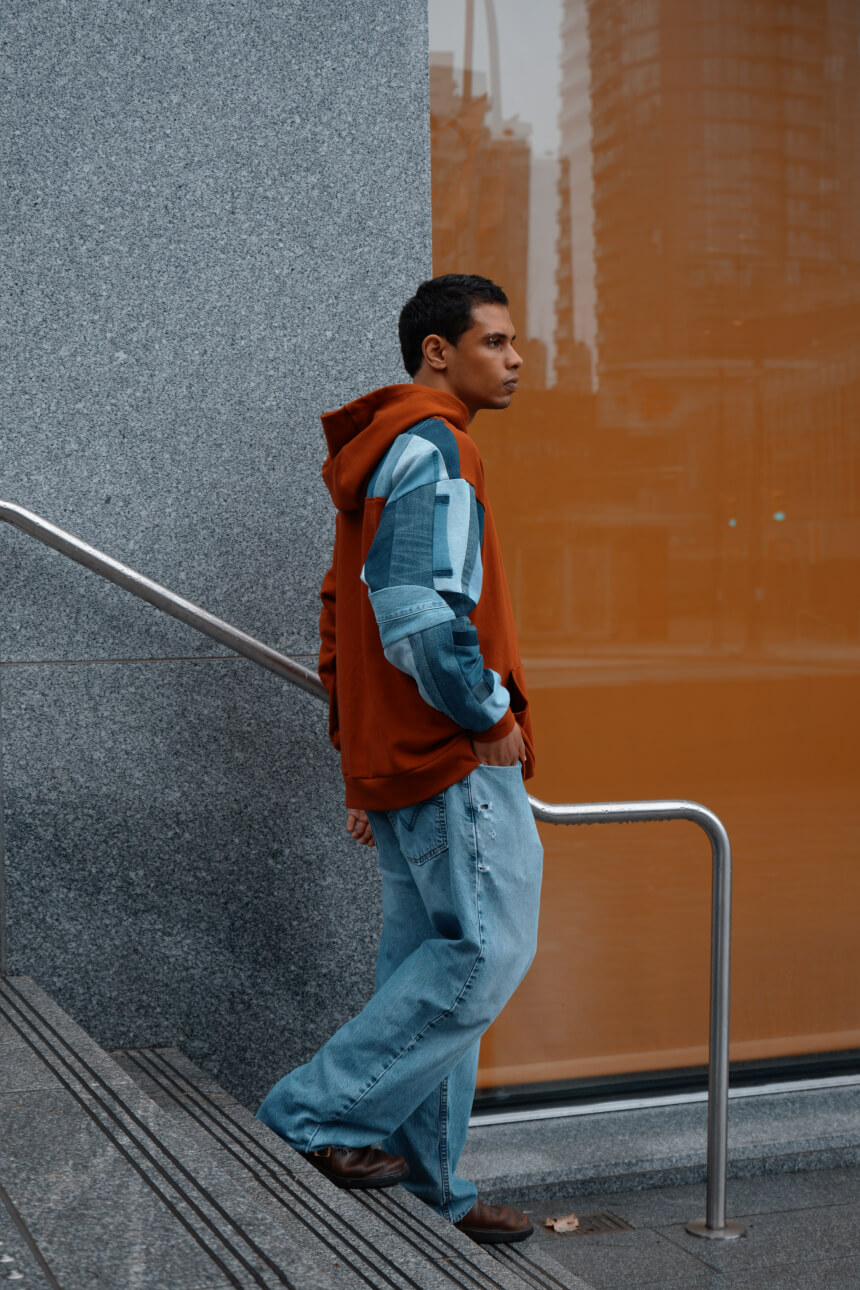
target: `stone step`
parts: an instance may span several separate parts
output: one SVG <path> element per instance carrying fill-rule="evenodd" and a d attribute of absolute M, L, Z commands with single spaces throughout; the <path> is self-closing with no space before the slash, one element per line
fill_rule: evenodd
<path fill-rule="evenodd" d="M 707 1135 L 707 1104 L 700 1100 L 684 1104 L 639 1106 L 616 1103 L 614 1108 L 580 1108 L 572 1115 L 472 1125 L 461 1164 L 486 1199 L 528 1206 L 549 1206 L 555 1197 L 584 1197 L 691 1183 L 701 1184 L 700 1200 L 690 1219 L 704 1215 Z M 732 1089 L 729 1104 L 728 1135 L 728 1214 L 732 1215 L 732 1179 L 860 1165 L 860 1122 L 857 1115 L 858 1086 L 855 1075 L 808 1082 L 811 1086 L 785 1084 L 777 1088 Z"/>
<path fill-rule="evenodd" d="M 299 1168 L 326 1209 L 317 1209 L 317 1220 L 325 1227 L 327 1240 L 344 1240 L 344 1221 L 350 1238 L 345 1255 L 368 1271 L 362 1261 L 369 1241 L 377 1264 L 375 1286 L 401 1285 L 396 1273 L 407 1268 L 403 1260 L 403 1242 L 409 1250 L 409 1273 L 420 1285 L 423 1265 L 444 1261 L 447 1279 L 439 1284 L 475 1287 L 527 1287 L 532 1290 L 590 1290 L 587 1284 L 562 1267 L 532 1241 L 499 1247 L 478 1247 L 401 1187 L 363 1193 L 337 1191 L 177 1048 L 153 1047 L 113 1051 L 116 1061 L 167 1114 L 192 1121 L 198 1131 L 213 1138 L 231 1157 L 233 1176 L 268 1212 L 288 1214 L 308 1206 L 308 1192 L 298 1196 L 288 1177 Z"/>
<path fill-rule="evenodd" d="M 0 1257 L 0 1278 L 53 1290 L 219 1290 L 223 1287 L 301 1290 L 434 1290 L 459 1286 L 474 1290 L 528 1290 L 584 1287 L 554 1262 L 530 1250 L 491 1252 L 474 1244 L 399 1187 L 380 1193 L 346 1193 L 338 1190 L 173 1049 L 121 1053 L 118 1061 L 103 1051 L 33 981 L 20 977 L 0 980 Z"/>

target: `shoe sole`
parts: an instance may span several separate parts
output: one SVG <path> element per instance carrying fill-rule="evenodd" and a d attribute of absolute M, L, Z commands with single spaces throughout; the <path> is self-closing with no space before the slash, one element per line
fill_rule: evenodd
<path fill-rule="evenodd" d="M 497 1244 L 518 1242 L 526 1239 L 535 1233 L 533 1225 L 526 1230 L 511 1232 L 495 1232 L 484 1229 L 468 1229 L 455 1224 L 456 1228 L 478 1244 Z"/>

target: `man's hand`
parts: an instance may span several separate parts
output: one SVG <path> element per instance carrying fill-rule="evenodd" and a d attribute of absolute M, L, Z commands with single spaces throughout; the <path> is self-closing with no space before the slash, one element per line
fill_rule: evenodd
<path fill-rule="evenodd" d="M 346 828 L 351 837 L 362 845 L 375 846 L 375 842 L 369 820 L 366 812 L 358 808 L 349 808 Z"/>
<path fill-rule="evenodd" d="M 477 759 L 483 764 L 502 766 L 520 763 L 523 767 L 527 756 L 523 734 L 520 725 L 516 724 L 509 734 L 496 741 L 481 741 L 473 736 L 471 743 Z"/>

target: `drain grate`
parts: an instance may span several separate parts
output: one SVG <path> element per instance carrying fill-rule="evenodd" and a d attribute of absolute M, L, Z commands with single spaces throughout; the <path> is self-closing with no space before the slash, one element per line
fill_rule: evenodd
<path fill-rule="evenodd" d="M 594 1214 L 580 1216 L 580 1221 L 576 1235 L 586 1235 L 609 1232 L 624 1232 L 633 1230 L 632 1226 L 618 1216 L 609 1211 L 600 1211 Z"/>
<path fill-rule="evenodd" d="M 595 1234 L 625 1232 L 634 1230 L 632 1226 L 620 1217 L 609 1211 L 600 1211 L 595 1214 L 579 1215 L 579 1226 L 569 1235 L 576 1236 L 585 1236 Z"/>

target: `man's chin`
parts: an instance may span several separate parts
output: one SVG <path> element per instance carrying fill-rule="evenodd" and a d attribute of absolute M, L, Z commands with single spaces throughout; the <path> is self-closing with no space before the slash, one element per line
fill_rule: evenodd
<path fill-rule="evenodd" d="M 505 390 L 495 398 L 493 402 L 486 405 L 496 410 L 502 410 L 510 406 L 513 397 L 514 391 Z"/>
<path fill-rule="evenodd" d="M 503 410 L 509 407 L 514 393 L 506 391 L 499 395 L 490 397 L 478 405 L 475 411 Z"/>

